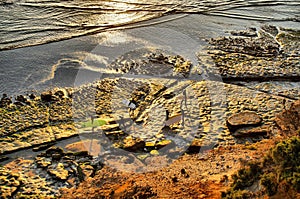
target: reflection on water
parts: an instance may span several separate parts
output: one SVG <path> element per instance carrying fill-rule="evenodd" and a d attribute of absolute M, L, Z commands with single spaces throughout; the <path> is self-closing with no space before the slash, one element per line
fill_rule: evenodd
<path fill-rule="evenodd" d="M 247 0 L 179 0 L 170 0 L 166 1 L 156 0 L 104 0 L 100 1 L 92 0 L 75 0 L 71 1 L 67 0 L 60 1 L 56 0 L 0 0 L 0 16 L 1 20 L 0 27 L 0 50 L 33 45 L 50 42 L 103 31 L 109 29 L 119 28 L 134 23 L 175 13 L 198 13 L 244 19 L 267 21 L 265 20 L 294 21 L 299 20 L 299 11 L 297 5 L 299 5 L 300 1 L 282 0 L 283 1 Z"/>

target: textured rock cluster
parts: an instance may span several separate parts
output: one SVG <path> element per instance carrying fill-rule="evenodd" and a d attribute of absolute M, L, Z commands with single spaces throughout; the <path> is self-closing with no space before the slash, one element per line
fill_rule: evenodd
<path fill-rule="evenodd" d="M 300 88 L 297 82 L 300 74 L 299 65 L 299 32 L 266 25 L 259 30 L 254 29 L 232 32 L 233 36 L 210 39 L 207 51 L 211 65 L 200 56 L 205 52 L 199 52 L 199 65 L 193 65 L 182 57 L 157 50 L 143 50 L 126 54 L 107 67 L 114 72 L 112 76 L 78 88 L 55 89 L 37 94 L 21 95 L 12 99 L 4 94 L 0 102 L 0 161 L 7 161 L 4 155 L 9 157 L 12 152 L 28 149 L 42 152 L 31 160 L 17 159 L 0 168 L 0 183 L 1 197 L 5 198 L 25 196 L 51 198 L 58 196 L 60 188 L 75 186 L 88 177 L 92 176 L 100 169 L 103 161 L 118 166 L 125 162 L 125 167 L 134 163 L 138 168 L 150 165 L 158 159 L 165 163 L 186 152 L 197 152 L 221 146 L 256 142 L 276 135 L 280 131 L 298 130 L 297 126 L 291 124 L 285 118 L 299 118 L 298 103 L 291 105 L 299 96 Z M 53 146 L 63 140 L 74 136 L 87 137 L 88 140 L 68 146 L 66 151 Z M 278 113 L 291 106 L 290 110 L 277 118 Z M 130 154 L 125 156 L 115 152 L 120 150 Z M 142 190 L 147 194 L 152 194 L 151 190 Z M 202 73 L 193 74 L 194 70 Z M 294 82 L 286 82 L 287 79 Z"/>

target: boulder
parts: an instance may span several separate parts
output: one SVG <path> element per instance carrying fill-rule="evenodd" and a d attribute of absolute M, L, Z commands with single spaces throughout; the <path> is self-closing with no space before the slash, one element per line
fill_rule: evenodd
<path fill-rule="evenodd" d="M 44 91 L 46 92 L 42 92 L 40 96 L 41 96 L 41 100 L 45 102 L 47 102 L 58 101 L 59 99 L 57 96 L 52 93 L 52 91 Z"/>
<path fill-rule="evenodd" d="M 61 89 L 58 89 L 54 90 L 54 95 L 61 99 L 66 98 L 70 97 L 69 96 L 69 94 L 67 90 L 65 89 L 59 88 Z"/>
<path fill-rule="evenodd" d="M 46 150 L 46 156 L 48 157 L 52 157 L 53 154 L 58 154 L 63 155 L 64 153 L 63 149 L 59 147 L 54 146 L 50 147 L 50 148 Z"/>
<path fill-rule="evenodd" d="M 0 108 L 6 107 L 12 103 L 12 100 L 9 98 L 8 98 L 7 94 L 3 94 L 3 95 L 0 101 Z"/>
<path fill-rule="evenodd" d="M 140 149 L 143 149 L 145 146 L 145 142 L 139 139 L 135 139 L 130 136 L 126 137 L 123 141 L 123 146 L 122 148 L 126 149 L 124 150 L 132 151 L 136 151 Z"/>
<path fill-rule="evenodd" d="M 17 102 L 20 102 L 26 104 L 30 104 L 30 103 L 25 96 L 21 95 L 17 95 L 19 96 L 15 96 L 17 97 L 15 98 Z"/>
<path fill-rule="evenodd" d="M 227 121 L 227 125 L 228 127 L 232 132 L 238 129 L 243 127 L 256 126 L 260 125 L 262 121 L 262 119 L 257 113 L 250 111 L 245 111 L 233 115 L 228 118 Z"/>
<path fill-rule="evenodd" d="M 48 167 L 47 172 L 51 175 L 58 179 L 63 181 L 67 180 L 69 174 L 68 170 L 65 169 L 63 164 L 62 163 L 58 163 L 55 168 L 53 165 L 52 165 Z"/>

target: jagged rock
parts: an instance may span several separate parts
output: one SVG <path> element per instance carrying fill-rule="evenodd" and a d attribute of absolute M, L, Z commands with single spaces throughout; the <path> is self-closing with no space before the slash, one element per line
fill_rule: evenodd
<path fill-rule="evenodd" d="M 20 158 L 11 162 L 0 168 L 0 178 L 5 177 L 8 179 L 6 180 L 0 180 L 0 198 L 50 198 L 55 198 L 55 196 L 58 192 L 57 187 L 51 185 L 53 181 L 49 181 L 44 178 L 40 172 L 40 168 L 32 167 L 33 160 L 25 160 Z"/>
<path fill-rule="evenodd" d="M 239 36 L 250 37 L 256 37 L 258 36 L 256 30 L 257 32 L 256 28 L 250 28 L 246 30 L 235 31 L 231 31 L 230 33 L 235 36 Z"/>
<path fill-rule="evenodd" d="M 68 95 L 67 91 L 63 89 L 61 89 L 57 90 L 54 94 L 54 95 L 59 97 L 61 99 L 68 96 Z"/>
<path fill-rule="evenodd" d="M 28 95 L 31 100 L 33 100 L 37 97 L 32 93 Z"/>
<path fill-rule="evenodd" d="M 58 154 L 63 155 L 64 153 L 63 149 L 59 147 L 53 146 L 51 147 L 50 148 L 46 150 L 46 157 L 51 157 L 55 154 Z"/>
<path fill-rule="evenodd" d="M 45 168 L 49 166 L 50 164 L 51 166 L 51 159 L 43 157 L 37 157 L 36 156 L 35 161 L 38 166 L 38 167 Z"/>
<path fill-rule="evenodd" d="M 56 177 L 57 179 L 62 180 L 67 180 L 69 174 L 68 169 L 67 171 L 62 163 L 58 163 L 56 167 L 52 165 L 49 166 L 47 170 L 48 173 Z"/>
<path fill-rule="evenodd" d="M 259 125 L 262 121 L 262 119 L 257 113 L 250 111 L 245 111 L 233 115 L 228 118 L 227 121 L 228 128 L 232 130 L 233 131 L 239 128 L 244 127 L 251 126 L 255 126 Z"/>
<path fill-rule="evenodd" d="M 0 168 L 0 197 L 3 198 L 9 198 L 13 197 L 13 196 L 21 185 L 21 183 L 19 177 L 20 177 L 19 174 L 15 173 L 5 168 L 1 167 Z"/>
<path fill-rule="evenodd" d="M 275 26 L 269 25 L 265 25 L 261 27 L 263 30 L 269 33 L 274 36 L 276 36 L 279 32 L 279 28 Z"/>
<path fill-rule="evenodd" d="M 299 66 L 299 31 L 284 29 L 280 28 L 280 32 L 277 28 L 270 26 L 268 27 L 264 27 L 256 32 L 259 33 L 257 37 L 222 37 L 210 39 L 209 43 L 212 44 L 211 49 L 209 53 L 216 66 L 211 68 L 212 72 L 219 74 L 223 77 L 223 81 L 243 80 L 271 80 L 269 81 L 288 79 L 299 80 L 300 73 Z"/>
<path fill-rule="evenodd" d="M 81 168 L 83 173 L 85 177 L 86 178 L 91 177 L 93 175 L 94 171 L 94 167 L 93 167 L 90 165 L 82 165 Z"/>
<path fill-rule="evenodd" d="M 6 107 L 12 103 L 12 100 L 9 98 L 8 98 L 7 94 L 3 94 L 3 95 L 0 101 L 0 108 Z"/>
<path fill-rule="evenodd" d="M 44 91 L 46 92 L 42 92 L 40 96 L 42 101 L 47 102 L 57 101 L 59 98 L 57 96 L 53 95 L 52 91 Z"/>
<path fill-rule="evenodd" d="M 275 119 L 276 124 L 277 124 L 283 133 L 291 133 L 296 131 L 299 130 L 300 124 L 300 100 L 296 101 L 295 101 L 288 110 L 284 110 L 280 115 L 279 113 Z"/>
<path fill-rule="evenodd" d="M 123 148 L 129 151 L 135 151 L 139 149 L 141 149 L 145 147 L 145 142 L 139 139 L 135 139 L 130 136 L 126 137 L 123 141 L 123 143 L 122 148 Z"/>
<path fill-rule="evenodd" d="M 27 100 L 27 98 L 22 95 L 19 95 L 15 98 L 16 100 L 17 101 L 28 105 L 29 104 L 31 103 Z"/>

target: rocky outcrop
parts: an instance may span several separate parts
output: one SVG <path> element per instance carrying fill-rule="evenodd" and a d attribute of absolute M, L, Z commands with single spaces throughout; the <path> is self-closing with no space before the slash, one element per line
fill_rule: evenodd
<path fill-rule="evenodd" d="M 53 102 L 58 101 L 62 99 L 70 97 L 69 96 L 69 94 L 67 90 L 68 89 L 56 88 L 53 90 L 49 91 L 45 91 L 40 94 L 40 97 L 43 102 Z"/>
<path fill-rule="evenodd" d="M 132 74 L 141 75 L 149 75 L 155 77 L 169 77 L 173 76 L 182 77 L 188 77 L 190 71 L 192 67 L 192 63 L 188 60 L 185 60 L 182 56 L 178 55 L 170 55 L 169 53 L 159 50 L 153 51 L 149 49 L 140 49 L 137 51 L 132 51 L 126 54 L 121 57 L 117 58 L 118 59 L 107 67 L 115 70 L 120 73 Z"/>
<path fill-rule="evenodd" d="M 261 29 L 257 30 L 258 36 L 249 37 L 236 33 L 235 36 L 215 38 L 210 39 L 209 42 L 212 46 L 210 48 L 209 53 L 216 66 L 215 70 L 208 67 L 208 70 L 213 70 L 210 72 L 221 74 L 222 78 L 227 82 L 235 80 L 243 81 L 248 80 L 265 81 L 269 80 L 273 81 L 277 79 L 282 80 L 293 79 L 293 81 L 299 81 L 300 77 L 299 62 L 300 39 L 299 35 L 299 31 L 280 28 L 275 28 L 272 26 L 265 26 Z"/>
<path fill-rule="evenodd" d="M 103 166 L 99 159 L 113 167 L 121 167 L 125 170 L 138 171 L 155 161 L 158 167 L 186 152 L 195 153 L 206 151 L 218 146 L 259 141 L 273 134 L 275 116 L 278 127 L 285 133 L 298 130 L 300 114 L 300 102 L 295 102 L 290 108 L 276 117 L 279 112 L 299 96 L 300 91 L 296 89 L 284 91 L 273 83 L 246 82 L 236 83 L 236 80 L 266 80 L 263 78 L 282 78 L 299 77 L 299 54 L 298 33 L 290 30 L 278 30 L 273 27 L 264 27 L 263 29 L 231 32 L 234 37 L 217 38 L 211 39 L 209 53 L 213 61 L 211 65 L 205 65 L 202 72 L 209 74 L 220 74 L 227 83 L 209 79 L 189 80 L 188 78 L 193 68 L 191 63 L 179 55 L 173 55 L 160 51 L 144 50 L 131 52 L 119 58 L 107 67 L 121 74 L 74 89 L 55 89 L 26 97 L 17 95 L 15 104 L 5 94 L 0 101 L 0 155 L 7 154 L 20 150 L 31 148 L 35 151 L 46 150 L 32 161 L 25 163 L 20 160 L 10 163 L 25 170 L 15 176 L 11 174 L 12 167 L 1 168 L 0 182 L 2 197 L 27 196 L 34 192 L 39 194 L 43 187 L 50 187 L 44 192 L 52 197 L 57 196 L 59 188 L 75 186 L 92 176 Z M 142 188 L 132 183 L 125 193 L 122 186 L 110 195 L 126 197 L 155 197 L 155 192 L 147 187 Z M 67 145 L 68 152 L 56 147 L 51 147 L 53 144 L 76 135 L 87 136 L 89 139 Z M 149 79 L 119 77 L 123 74 L 155 76 Z M 126 156 L 114 152 L 122 150 L 130 154 Z M 171 177 L 172 183 L 178 183 L 179 177 Z M 33 191 L 27 190 L 28 186 L 33 187 Z M 135 195 L 137 190 L 143 195 Z M 98 158 L 99 152 L 104 155 Z M 160 78 L 155 78 L 158 74 Z"/>
<path fill-rule="evenodd" d="M 28 160 L 18 159 L 0 168 L 0 198 L 23 198 L 21 197 L 30 198 L 56 198 L 59 194 L 59 189 L 65 187 L 74 187 L 84 180 L 94 175 L 96 171 L 102 168 L 102 163 L 95 161 L 93 161 L 92 156 L 88 155 L 87 152 L 82 151 L 78 152 L 72 152 L 64 151 L 58 147 L 52 147 L 40 154 L 33 160 Z"/>
<path fill-rule="evenodd" d="M 3 94 L 3 95 L 0 101 L 0 108 L 2 108 L 6 107 L 12 103 L 12 102 L 11 98 L 8 98 L 7 94 Z"/>
<path fill-rule="evenodd" d="M 299 130 L 300 126 L 300 101 L 298 100 L 299 101 L 295 101 L 288 110 L 285 109 L 282 113 L 278 114 L 275 120 L 277 124 L 282 132 L 282 133 L 287 134 L 295 132 Z"/>

